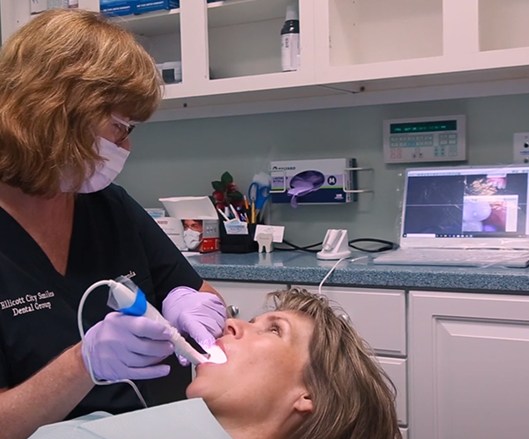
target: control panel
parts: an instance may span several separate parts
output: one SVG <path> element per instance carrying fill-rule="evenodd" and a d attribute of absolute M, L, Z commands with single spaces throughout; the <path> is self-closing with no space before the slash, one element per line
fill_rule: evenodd
<path fill-rule="evenodd" d="M 458 161 L 466 161 L 466 131 L 465 126 L 466 119 L 464 115 L 442 116 L 418 118 L 384 120 L 383 125 L 383 137 L 384 159 L 385 163 L 404 163 L 427 162 Z"/>

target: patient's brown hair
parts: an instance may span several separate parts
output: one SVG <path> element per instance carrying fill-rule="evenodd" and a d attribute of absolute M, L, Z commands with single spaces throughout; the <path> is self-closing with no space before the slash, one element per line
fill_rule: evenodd
<path fill-rule="evenodd" d="M 300 312 L 312 319 L 315 325 L 309 348 L 310 361 L 305 368 L 304 375 L 305 383 L 311 395 L 314 409 L 294 434 L 290 435 L 290 439 L 390 439 L 401 438 L 395 408 L 395 390 L 389 378 L 374 359 L 374 354 L 367 344 L 343 317 L 345 313 L 338 307 L 333 306 L 325 296 L 314 294 L 300 288 L 270 293 L 268 297 L 274 310 Z"/>

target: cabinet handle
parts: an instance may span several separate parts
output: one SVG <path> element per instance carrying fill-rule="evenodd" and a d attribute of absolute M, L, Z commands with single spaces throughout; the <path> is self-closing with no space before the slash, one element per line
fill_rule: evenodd
<path fill-rule="evenodd" d="M 227 305 L 227 313 L 229 317 L 233 318 L 237 317 L 239 313 L 239 309 L 237 306 L 233 305 L 229 305 L 228 307 Z"/>

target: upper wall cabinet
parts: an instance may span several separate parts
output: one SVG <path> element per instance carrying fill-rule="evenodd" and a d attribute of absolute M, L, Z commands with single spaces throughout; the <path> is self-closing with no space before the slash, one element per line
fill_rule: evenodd
<path fill-rule="evenodd" d="M 220 1 L 207 4 L 203 1 L 191 0 L 181 0 L 180 9 L 176 10 L 119 20 L 126 27 L 138 34 L 145 46 L 158 62 L 182 61 L 182 83 L 165 84 L 165 99 L 161 109 L 183 109 L 189 111 L 198 106 L 210 106 L 274 99 L 273 95 L 284 97 L 306 95 L 306 89 L 302 93 L 301 88 L 314 86 L 315 82 L 312 59 L 314 52 L 313 36 L 309 26 L 300 32 L 302 51 L 299 71 L 281 72 L 281 44 L 280 33 L 285 17 L 287 0 L 242 0 Z M 300 2 L 300 21 L 310 23 L 314 21 L 311 2 Z"/>
<path fill-rule="evenodd" d="M 207 3 L 203 0 L 180 0 L 180 9 L 114 18 L 117 22 L 131 30 L 158 62 L 181 61 L 183 81 L 165 85 L 162 105 L 155 116 L 157 120 L 314 108 L 529 92 L 529 34 L 526 30 L 524 18 L 529 16 L 529 1 L 522 0 L 297 0 L 299 8 L 301 56 L 299 70 L 283 72 L 281 66 L 281 32 L 289 0 L 226 0 Z M 1 0 L 2 40 L 29 19 L 29 0 Z M 80 7 L 98 10 L 98 0 L 80 0 Z"/>
<path fill-rule="evenodd" d="M 367 90 L 434 85 L 460 84 L 509 79 L 526 79 L 529 71 L 529 34 L 525 27 L 524 19 L 529 13 L 529 2 L 524 0 L 397 0 L 389 2 L 382 0 L 329 0 L 315 3 L 316 12 L 316 75 L 318 82 L 332 84 L 354 92 L 365 86 Z"/>
<path fill-rule="evenodd" d="M 31 0 L 0 0 L 0 11 L 1 31 L 2 43 L 17 29 L 28 22 L 32 16 L 30 13 Z M 99 9 L 99 0 L 78 0 L 79 7 L 83 9 L 98 11 Z"/>

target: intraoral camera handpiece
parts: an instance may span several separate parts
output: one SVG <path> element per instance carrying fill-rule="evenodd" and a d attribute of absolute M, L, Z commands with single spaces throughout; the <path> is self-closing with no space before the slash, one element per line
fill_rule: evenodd
<path fill-rule="evenodd" d="M 143 316 L 163 324 L 168 328 L 171 333 L 171 340 L 174 346 L 175 354 L 184 357 L 195 365 L 208 362 L 219 363 L 224 363 L 226 358 L 223 352 L 218 346 L 214 345 L 209 349 L 207 349 L 208 357 L 196 351 L 172 325 L 147 301 L 144 292 L 131 280 L 125 276 L 121 276 L 114 281 L 108 281 L 109 287 L 109 294 L 107 305 L 113 309 L 124 314 L 136 316 Z"/>

